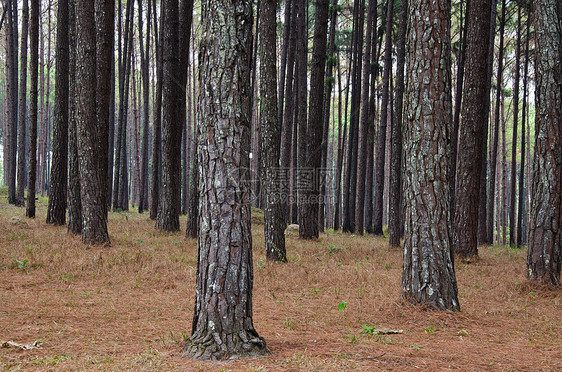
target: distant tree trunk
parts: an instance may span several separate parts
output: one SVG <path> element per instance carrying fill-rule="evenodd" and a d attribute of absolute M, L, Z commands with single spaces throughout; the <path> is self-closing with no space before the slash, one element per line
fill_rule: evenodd
<path fill-rule="evenodd" d="M 448 310 L 460 310 L 457 294 L 457 286 L 453 260 L 451 229 L 449 225 L 449 199 L 442 197 L 449 194 L 449 184 L 450 127 L 452 120 L 450 66 L 450 6 L 448 2 L 437 3 L 431 0 L 411 0 L 407 43 L 408 47 L 407 62 L 406 120 L 404 141 L 405 159 L 405 190 L 404 199 L 406 208 L 405 219 L 404 260 L 402 283 L 402 296 L 411 302 Z M 433 47 L 427 49 L 427 42 L 422 35 L 431 35 Z"/>
<path fill-rule="evenodd" d="M 292 27 L 292 19 L 294 6 L 292 4 L 292 0 L 285 0 L 284 17 L 284 23 L 280 61 L 279 81 L 278 86 L 279 95 L 278 96 L 278 122 L 280 125 L 284 123 L 284 113 L 285 89 L 286 85 L 293 83 L 287 79 L 286 79 L 288 71 L 287 70 L 288 68 L 292 69 L 292 62 L 289 66 L 288 53 L 290 46 L 290 36 L 291 32 L 294 32 L 294 27 Z"/>
<path fill-rule="evenodd" d="M 488 170 L 488 134 L 491 99 L 491 84 L 493 72 L 493 67 L 495 40 L 495 35 L 497 8 L 497 0 L 492 0 L 491 4 L 490 19 L 490 29 L 489 34 L 487 70 L 486 85 L 488 92 L 485 97 L 484 110 L 486 116 L 483 135 L 483 142 L 481 159 L 482 161 L 480 177 L 479 205 L 478 230 L 478 245 L 489 244 L 487 230 L 487 192 Z"/>
<path fill-rule="evenodd" d="M 148 178 L 149 164 L 148 160 L 149 142 L 149 134 L 150 130 L 149 123 L 149 111 L 150 107 L 149 98 L 149 89 L 150 79 L 149 75 L 150 37 L 151 13 L 151 4 L 149 0 L 147 4 L 147 16 L 146 49 L 144 49 L 143 38 L 142 5 L 142 0 L 138 0 L 139 6 L 139 43 L 141 54 L 142 86 L 143 96 L 143 120 L 142 143 L 142 156 L 140 194 L 138 212 L 143 213 L 148 207 Z"/>
<path fill-rule="evenodd" d="M 191 154 L 192 161 L 189 178 L 190 188 L 191 191 L 189 195 L 186 235 L 189 238 L 197 238 L 199 227 L 199 215 L 198 211 L 199 199 L 199 183 L 198 160 L 198 138 L 197 134 L 198 128 L 198 121 L 199 115 L 194 108 L 193 113 L 193 131 L 191 135 L 193 139 Z M 192 86 L 192 95 L 195 108 L 197 106 L 196 83 L 197 79 L 195 74 L 197 69 L 193 67 Z M 192 60 L 195 61 L 195 51 L 192 55 Z"/>
<path fill-rule="evenodd" d="M 27 108 L 26 98 L 27 92 L 27 51 L 28 35 L 29 13 L 28 0 L 23 0 L 22 19 L 22 25 L 20 53 L 20 72 L 19 107 L 18 143 L 17 180 L 17 204 L 21 206 L 25 205 L 24 195 L 25 183 L 26 157 L 26 130 Z"/>
<path fill-rule="evenodd" d="M 365 192 L 367 155 L 368 153 L 368 134 L 371 123 L 371 117 L 369 107 L 369 91 L 371 80 L 371 58 L 372 42 L 376 42 L 376 36 L 372 37 L 376 32 L 376 0 L 369 0 L 367 14 L 365 51 L 363 55 L 363 71 L 361 101 L 362 108 L 359 125 L 359 130 L 358 153 L 356 186 L 355 217 L 355 233 L 362 235 L 364 231 L 365 209 Z"/>
<path fill-rule="evenodd" d="M 254 329 L 252 318 L 252 294 L 253 280 L 250 219 L 249 191 L 245 174 L 242 170 L 249 165 L 250 125 L 250 76 L 252 8 L 250 1 L 231 2 L 222 0 L 213 0 L 202 4 L 202 29 L 200 86 L 202 87 L 199 105 L 201 123 L 198 127 L 200 176 L 200 230 L 198 244 L 197 286 L 191 337 L 187 342 L 185 354 L 191 358 L 216 360 L 241 356 L 259 356 L 267 353 L 265 342 Z M 239 144 L 231 148 L 230 143 Z"/>
<path fill-rule="evenodd" d="M 276 14 L 277 0 L 262 0 L 261 6 L 260 41 L 260 58 L 261 64 L 260 85 L 260 124 L 262 137 L 261 146 L 261 155 L 262 184 L 264 191 L 264 228 L 266 256 L 268 260 L 286 262 L 285 238 L 284 233 L 285 228 L 284 215 L 281 202 L 281 187 L 278 176 L 280 155 L 280 138 L 281 130 L 278 120 L 277 104 L 276 69 Z"/>
<path fill-rule="evenodd" d="M 505 246 L 507 243 L 507 204 L 507 151 L 506 136 L 507 118 L 505 112 L 505 95 L 502 95 L 501 108 L 501 134 L 502 138 L 501 147 L 501 170 L 502 174 L 500 194 L 500 206 L 498 209 L 499 219 L 502 229 L 502 242 L 501 244 Z"/>
<path fill-rule="evenodd" d="M 307 129 L 305 138 L 300 137 L 299 141 L 305 141 L 305 156 L 298 159 L 307 159 L 301 165 L 315 172 L 313 179 L 317 179 L 321 171 L 323 129 L 324 123 L 323 119 L 325 78 L 325 66 L 327 51 L 327 35 L 329 4 L 329 0 L 316 0 L 315 23 L 313 41 L 309 103 L 309 115 Z M 314 181 L 311 188 L 305 188 L 300 210 L 301 216 L 299 225 L 299 236 L 304 239 L 313 239 L 319 236 L 318 222 L 319 194 L 319 185 Z"/>
<path fill-rule="evenodd" d="M 28 156 L 29 160 L 26 216 L 31 218 L 35 217 L 36 174 L 37 172 L 37 130 L 38 108 L 38 69 L 39 60 L 38 56 L 39 42 L 39 28 L 40 6 L 40 0 L 31 0 L 30 29 L 30 74 L 31 78 L 30 95 L 29 132 L 29 151 Z"/>
<path fill-rule="evenodd" d="M 335 190 L 334 213 L 334 230 L 336 231 L 340 229 L 341 219 L 341 195 L 342 177 L 344 148 L 347 126 L 342 123 L 342 107 L 343 91 L 342 87 L 341 64 L 339 56 L 339 51 L 337 61 L 338 65 L 338 150 L 336 164 L 335 183 L 336 181 Z"/>
<path fill-rule="evenodd" d="M 82 241 L 87 244 L 104 244 L 110 242 L 107 230 L 107 221 L 106 206 L 104 196 L 105 190 L 102 186 L 106 176 L 103 172 L 103 167 L 99 154 L 106 138 L 102 138 L 103 129 L 99 127 L 96 116 L 96 88 L 100 82 L 96 82 L 99 70 L 96 66 L 96 39 L 96 27 L 94 5 L 94 0 L 76 0 L 76 38 L 81 41 L 77 43 L 76 58 L 76 69 L 81 72 L 76 77 L 76 90 L 77 104 L 76 108 L 78 149 L 81 187 L 82 214 L 83 218 Z M 109 75 L 104 76 L 105 84 L 109 84 Z M 97 32 L 110 32 L 106 28 Z"/>
<path fill-rule="evenodd" d="M 562 160 L 560 152 L 562 147 L 562 90 L 560 84 L 562 73 L 562 16 L 559 2 L 555 0 L 539 0 L 535 2 L 534 22 L 535 26 L 536 66 L 536 87 L 535 154 L 533 169 L 533 178 L 529 233 L 529 245 L 527 263 L 529 280 L 560 287 L 560 277 L 562 262 L 561 236 L 562 190 Z"/>
<path fill-rule="evenodd" d="M 523 92 L 522 123 L 521 127 L 522 131 L 521 136 L 521 162 L 519 180 L 518 210 L 517 217 L 517 246 L 522 247 L 524 243 L 523 236 L 523 222 L 526 218 L 523 217 L 524 211 L 523 207 L 526 201 L 525 177 L 526 171 L 525 167 L 526 163 L 526 123 L 527 101 L 527 87 L 528 75 L 529 53 L 530 25 L 530 20 L 531 16 L 530 12 L 527 18 L 526 29 L 525 54 L 524 74 L 523 83 Z"/>
<path fill-rule="evenodd" d="M 162 180 L 160 209 L 157 220 L 157 228 L 169 232 L 179 231 L 179 223 L 180 201 L 177 194 L 181 186 L 180 180 L 181 168 L 181 124 L 178 117 L 179 109 L 179 93 L 178 80 L 180 76 L 178 72 L 179 64 L 179 7 L 178 0 L 165 0 L 163 18 L 163 69 L 164 73 L 162 103 L 163 101 L 162 114 Z"/>
<path fill-rule="evenodd" d="M 391 247 L 399 247 L 400 245 L 402 220 L 401 215 L 400 201 L 402 192 L 402 139 L 403 105 L 404 91 L 405 86 L 404 77 L 405 54 L 406 48 L 406 38 L 408 11 L 408 0 L 402 0 L 400 10 L 400 16 L 398 34 L 396 42 L 397 52 L 397 61 L 394 118 L 392 123 L 391 146 L 390 173 L 389 218 L 388 228 L 389 230 L 389 243 Z"/>
<path fill-rule="evenodd" d="M 506 1 L 502 0 L 502 12 L 500 24 L 500 41 L 498 62 L 497 85 L 496 90 L 497 94 L 496 99 L 495 116 L 495 120 L 493 132 L 493 137 L 492 152 L 490 160 L 490 178 L 488 196 L 488 205 L 487 209 L 488 213 L 487 219 L 488 241 L 493 244 L 494 230 L 494 218 L 495 204 L 496 182 L 497 161 L 499 138 L 500 116 L 500 102 L 502 94 L 503 58 L 504 60 L 504 39 L 505 23 Z"/>
<path fill-rule="evenodd" d="M 467 17 L 468 26 L 466 33 L 467 47 L 466 58 L 466 80 L 464 85 L 462 115 L 463 119 L 460 124 L 459 135 L 463 140 L 459 142 L 458 152 L 455 200 L 454 226 L 455 232 L 455 252 L 462 258 L 468 259 L 478 256 L 477 241 L 479 210 L 474 207 L 479 205 L 482 158 L 482 149 L 485 145 L 484 128 L 487 124 L 488 114 L 483 108 L 489 91 L 487 84 L 488 65 L 487 65 L 489 49 L 488 44 L 490 40 L 490 16 L 492 0 L 472 0 Z"/>
<path fill-rule="evenodd" d="M 79 163 L 77 141 L 77 121 L 76 112 L 77 108 L 76 85 L 76 31 L 75 0 L 69 0 L 69 36 L 70 40 L 69 47 L 69 145 L 69 157 L 68 168 L 69 174 L 68 197 L 68 233 L 80 234 L 82 230 L 82 219 L 81 208 Z"/>
<path fill-rule="evenodd" d="M 7 122 L 8 122 L 8 134 L 6 143 L 8 144 L 8 166 L 7 170 L 8 176 L 8 202 L 11 204 L 17 204 L 16 185 L 16 162 L 17 152 L 18 98 L 18 55 L 17 40 L 18 32 L 17 9 L 17 0 L 8 0 L 9 7 L 8 14 L 8 24 L 7 31 L 8 35 L 7 68 L 8 89 L 7 100 L 9 106 Z"/>
<path fill-rule="evenodd" d="M 68 155 L 68 112 L 69 90 L 69 8 L 68 0 L 62 0 L 58 2 L 57 21 L 56 68 L 55 103 L 55 118 L 53 130 L 53 156 L 51 168 L 51 173 L 49 185 L 49 199 L 47 215 L 47 224 L 64 225 L 66 219 L 67 197 L 67 177 Z"/>
<path fill-rule="evenodd" d="M 393 12 L 393 0 L 387 0 L 386 19 L 385 46 L 384 65 L 381 110 L 381 117 L 378 134 L 375 164 L 375 183 L 374 206 L 374 228 L 373 233 L 376 235 L 383 235 L 383 212 L 384 206 L 383 202 L 384 188 L 384 179 L 386 135 L 387 130 L 388 110 L 390 83 L 390 75 L 392 67 L 392 34 Z"/>
<path fill-rule="evenodd" d="M 156 220 L 157 218 L 160 201 L 161 171 L 161 129 L 162 97 L 163 75 L 162 50 L 163 40 L 163 26 L 161 21 L 159 32 L 156 19 L 156 1 L 153 1 L 153 9 L 155 41 L 157 75 L 156 96 L 156 100 L 154 109 L 152 153 L 151 186 L 151 194 L 150 219 Z M 161 14 L 163 7 L 163 0 L 161 3 Z"/>
<path fill-rule="evenodd" d="M 509 217 L 510 227 L 509 242 L 512 247 L 516 247 L 516 237 L 515 235 L 517 230 L 516 225 L 516 190 L 517 168 L 517 134 L 519 107 L 519 99 L 520 61 L 521 47 L 520 49 L 521 39 L 521 8 L 516 5 L 518 9 L 517 32 L 516 51 L 515 74 L 513 108 L 513 126 L 512 149 L 511 177 L 510 202 Z"/>
<path fill-rule="evenodd" d="M 345 174 L 343 213 L 343 232 L 355 232 L 355 204 L 357 169 L 358 143 L 358 129 L 360 117 L 360 107 L 362 59 L 362 53 L 365 6 L 365 0 L 354 0 L 354 26 L 352 34 L 352 46 L 350 64 L 351 64 L 352 82 L 351 111 L 349 129 L 349 135 L 347 153 L 347 170 Z"/>
<path fill-rule="evenodd" d="M 451 214 L 451 221 L 454 221 L 455 203 L 455 195 L 457 164 L 458 142 L 459 135 L 460 115 L 462 103 L 465 68 L 465 63 L 467 31 L 469 24 L 468 13 L 469 15 L 472 0 L 466 0 L 466 8 L 463 15 L 463 4 L 464 0 L 460 0 L 460 41 L 458 57 L 458 63 L 456 87 L 454 111 L 451 141 L 451 150 L 452 152 L 450 160 L 450 175 L 451 179 L 450 184 L 450 193 L 449 191 Z"/>
<path fill-rule="evenodd" d="M 114 160 L 115 140 L 115 106 L 116 102 L 115 95 L 115 58 L 114 53 L 111 53 L 110 89 L 109 108 L 108 134 L 107 169 L 106 186 L 107 184 L 106 197 L 106 202 L 107 210 L 111 209 L 113 190 Z"/>
<path fill-rule="evenodd" d="M 307 129 L 307 97 L 308 81 L 307 72 L 308 36 L 306 24 L 306 0 L 296 0 L 297 32 L 295 72 L 295 125 L 292 143 L 293 148 L 294 186 L 293 190 L 297 190 L 297 195 L 298 203 L 294 203 L 298 207 L 298 223 L 302 225 L 302 215 L 301 206 L 304 201 L 304 187 L 313 187 L 306 182 L 311 179 L 309 171 L 305 170 L 306 159 Z M 294 211 L 293 216 L 297 215 Z"/>

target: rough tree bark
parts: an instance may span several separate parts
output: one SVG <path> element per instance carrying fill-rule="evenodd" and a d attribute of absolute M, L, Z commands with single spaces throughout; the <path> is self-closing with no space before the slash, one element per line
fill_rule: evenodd
<path fill-rule="evenodd" d="M 459 142 L 456 175 L 454 224 L 455 232 L 455 252 L 461 257 L 466 259 L 478 256 L 477 242 L 478 224 L 478 211 L 480 188 L 480 178 L 482 162 L 482 148 L 485 144 L 484 133 L 484 128 L 487 124 L 488 113 L 484 110 L 486 97 L 489 93 L 487 81 L 488 68 L 487 64 L 489 51 L 488 44 L 490 40 L 490 14 L 492 0 L 472 0 L 467 17 L 468 24 L 466 38 L 467 43 L 464 90 L 463 94 L 462 113 L 463 120 L 460 124 L 459 130 L 462 141 Z"/>
<path fill-rule="evenodd" d="M 151 194 L 150 219 L 156 220 L 157 218 L 160 201 L 161 171 L 161 125 L 162 103 L 163 69 L 162 56 L 163 34 L 162 23 L 161 21 L 160 28 L 158 31 L 156 11 L 156 1 L 153 1 L 153 9 L 155 42 L 157 75 L 156 96 L 154 111 L 153 132 L 152 155 L 151 182 Z M 162 13 L 163 2 L 161 2 L 161 15 Z"/>
<path fill-rule="evenodd" d="M 516 237 L 515 235 L 517 230 L 516 225 L 516 191 L 517 169 L 517 135 L 519 115 L 519 99 L 520 77 L 520 66 L 521 44 L 521 9 L 517 4 L 515 5 L 518 9 L 517 26 L 516 50 L 515 75 L 513 103 L 513 126 L 512 149 L 510 191 L 509 221 L 510 225 L 509 243 L 512 247 L 516 246 Z"/>
<path fill-rule="evenodd" d="M 54 113 L 55 117 L 53 128 L 53 150 L 50 181 L 49 186 L 49 198 L 47 216 L 47 224 L 64 225 L 66 220 L 67 194 L 68 138 L 68 131 L 69 67 L 69 7 L 68 0 L 61 0 L 58 4 L 57 19 L 56 64 L 55 101 Z"/>
<path fill-rule="evenodd" d="M 527 266 L 529 280 L 559 287 L 562 262 L 561 238 L 562 234 L 561 218 L 562 206 L 562 88 L 560 84 L 562 73 L 562 20 L 561 8 L 556 0 L 536 0 L 534 14 L 536 57 L 536 108 L 535 131 L 535 155 L 533 167 L 532 199 L 531 199 Z"/>
<path fill-rule="evenodd" d="M 37 130 L 38 108 L 38 79 L 39 59 L 38 55 L 39 43 L 39 28 L 40 6 L 40 0 L 31 0 L 30 27 L 30 76 L 31 74 L 30 99 L 29 128 L 29 151 L 28 155 L 29 161 L 28 178 L 27 201 L 26 216 L 31 218 L 35 217 L 35 201 L 36 187 L 37 165 Z"/>
<path fill-rule="evenodd" d="M 8 165 L 7 169 L 8 177 L 8 202 L 11 204 L 17 204 L 16 185 L 16 160 L 17 154 L 18 98 L 18 53 L 17 42 L 18 36 L 17 5 L 17 0 L 8 0 L 8 24 L 7 31 L 8 35 L 7 66 L 7 72 L 8 88 L 7 101 L 9 106 L 7 122 L 8 122 L 8 134 L 6 143 L 8 144 Z"/>
<path fill-rule="evenodd" d="M 139 8 L 139 17 L 138 21 L 139 27 L 139 45 L 141 53 L 142 86 L 143 96 L 143 121 L 142 144 L 142 156 L 140 193 L 138 211 L 142 214 L 148 207 L 148 178 L 149 164 L 148 160 L 149 144 L 149 111 L 150 107 L 149 98 L 149 87 L 150 83 L 149 70 L 150 41 L 151 9 L 151 5 L 150 0 L 147 3 L 147 16 L 146 49 L 144 49 L 143 34 L 142 9 L 142 0 L 138 0 Z"/>
<path fill-rule="evenodd" d="M 76 52 L 76 69 L 81 72 L 76 75 L 76 95 L 77 101 L 76 114 L 79 163 L 81 186 L 82 213 L 83 219 L 82 239 L 85 244 L 104 244 L 109 242 L 109 237 L 107 229 L 107 215 L 104 194 L 106 190 L 101 188 L 105 181 L 103 171 L 103 167 L 100 163 L 99 156 L 102 146 L 101 129 L 96 119 L 96 30 L 94 4 L 94 0 L 76 0 L 76 36 L 78 41 Z M 103 78 L 109 81 L 109 75 Z"/>
<path fill-rule="evenodd" d="M 280 155 L 280 140 L 281 128 L 278 120 L 276 76 L 276 0 L 262 0 L 261 7 L 260 38 L 260 90 L 261 164 L 262 185 L 264 193 L 264 231 L 266 256 L 268 260 L 286 262 L 285 238 L 284 233 L 285 228 L 284 215 L 281 202 L 281 189 L 278 176 Z"/>
<path fill-rule="evenodd" d="M 200 46 L 200 82 L 201 92 L 198 109 L 200 121 L 198 128 L 199 145 L 198 154 L 200 169 L 200 227 L 198 243 L 198 258 L 197 279 L 192 334 L 186 345 L 185 355 L 198 359 L 223 359 L 244 356 L 255 356 L 267 353 L 265 342 L 254 329 L 252 317 L 252 296 L 253 278 L 251 241 L 249 191 L 245 169 L 249 166 L 250 125 L 251 105 L 247 98 L 251 96 L 250 79 L 252 4 L 249 0 L 233 2 L 222 0 L 211 0 L 202 4 L 202 40 Z"/>
<path fill-rule="evenodd" d="M 404 77 L 404 71 L 405 59 L 407 22 L 408 12 L 408 0 L 402 0 L 400 9 L 398 34 L 396 42 L 397 52 L 397 61 L 395 99 L 394 116 L 392 124 L 391 141 L 390 177 L 389 210 L 389 221 L 388 225 L 389 233 L 389 243 L 391 247 L 399 247 L 401 236 L 401 224 L 402 220 L 400 210 L 400 200 L 402 192 L 402 129 L 403 107 L 404 90 L 405 86 Z"/>
<path fill-rule="evenodd" d="M 404 200 L 406 209 L 405 216 L 404 261 L 402 280 L 402 292 L 405 299 L 411 302 L 448 310 L 460 310 L 457 294 L 457 286 L 451 246 L 452 236 L 449 224 L 449 201 L 447 197 L 449 189 L 450 128 L 452 121 L 452 112 L 450 70 L 450 2 L 446 0 L 412 0 L 410 4 L 407 43 L 407 79 L 404 146 L 405 154 L 405 187 Z"/>

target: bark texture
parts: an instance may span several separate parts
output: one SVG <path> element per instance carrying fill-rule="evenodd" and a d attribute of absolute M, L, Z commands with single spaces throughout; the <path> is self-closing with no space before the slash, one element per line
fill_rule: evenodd
<path fill-rule="evenodd" d="M 277 176 L 279 170 L 281 129 L 278 119 L 276 76 L 276 0 L 262 0 L 261 6 L 260 41 L 260 59 L 261 63 L 260 72 L 260 97 L 261 157 L 262 185 L 264 193 L 264 228 L 266 256 L 268 260 L 286 262 L 285 237 L 284 233 L 285 227 L 284 215 L 281 202 L 281 190 L 279 180 Z"/>
<path fill-rule="evenodd" d="M 31 75 L 30 96 L 29 129 L 29 151 L 28 156 L 29 160 L 28 181 L 26 216 L 31 218 L 35 217 L 35 201 L 36 187 L 37 165 L 37 130 L 38 108 L 38 79 L 39 59 L 38 55 L 39 43 L 39 27 L 40 5 L 40 0 L 31 0 L 30 27 L 30 77 Z"/>
<path fill-rule="evenodd" d="M 27 50 L 29 18 L 29 11 L 28 0 L 23 0 L 22 17 L 20 57 L 20 79 L 18 115 L 19 122 L 18 135 L 18 140 L 17 185 L 17 204 L 21 206 L 25 205 L 24 197 L 25 181 L 26 157 L 26 129 L 27 107 L 27 101 L 26 97 L 27 93 Z"/>
<path fill-rule="evenodd" d="M 452 238 L 449 223 L 449 182 L 450 130 L 452 121 L 450 63 L 450 2 L 446 0 L 412 0 L 410 4 L 407 44 L 407 75 L 408 83 L 406 98 L 404 147 L 405 153 L 405 219 L 404 262 L 402 280 L 403 297 L 411 302 L 448 310 L 460 310 L 457 294 L 457 286 L 451 246 Z"/>
<path fill-rule="evenodd" d="M 68 139 L 68 111 L 69 89 L 69 9 L 68 0 L 61 0 L 58 4 L 57 18 L 56 67 L 55 100 L 53 134 L 51 175 L 49 181 L 49 198 L 47 216 L 47 224 L 64 225 L 66 221 L 67 193 Z"/>
<path fill-rule="evenodd" d="M 562 115 L 561 57 L 562 29 L 560 9 L 556 0 L 538 0 L 535 4 L 534 18 L 536 51 L 536 84 L 535 155 L 533 167 L 532 196 L 530 209 L 527 269 L 529 279 L 547 284 L 559 286 L 562 258 L 561 244 L 562 228 L 561 224 L 562 196 Z"/>
<path fill-rule="evenodd" d="M 248 99 L 251 95 L 250 81 L 252 3 L 247 0 L 232 2 L 224 0 L 211 0 L 202 4 L 203 27 L 199 54 L 200 62 L 200 95 L 198 105 L 200 124 L 198 128 L 199 145 L 198 152 L 200 172 L 199 185 L 200 195 L 199 202 L 200 218 L 197 278 L 192 334 L 186 345 L 185 354 L 191 358 L 216 360 L 244 356 L 264 355 L 267 351 L 265 342 L 254 329 L 252 317 L 252 298 L 253 276 L 251 243 L 249 186 L 246 171 L 249 166 L 250 125 L 251 105 Z"/>

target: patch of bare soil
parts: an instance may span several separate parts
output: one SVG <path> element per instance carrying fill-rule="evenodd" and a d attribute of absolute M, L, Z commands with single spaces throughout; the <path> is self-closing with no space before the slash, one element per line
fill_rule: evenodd
<path fill-rule="evenodd" d="M 44 204 L 40 204 L 37 219 L 25 219 L 23 208 L 0 208 L 0 342 L 12 341 L 21 344 L 41 342 L 40 347 L 26 350 L 16 347 L 0 348 L 0 365 L 5 370 L 157 370 L 232 371 L 433 370 L 562 370 L 562 296 L 560 290 L 530 287 L 525 278 L 525 250 L 490 247 L 480 247 L 481 259 L 472 264 L 456 263 L 461 313 L 431 311 L 403 303 L 400 299 L 402 251 L 389 248 L 385 239 L 330 233 L 313 242 L 301 241 L 294 234 L 287 237 L 288 264 L 266 263 L 263 247 L 263 226 L 254 226 L 254 320 L 257 331 L 264 337 L 271 352 L 267 357 L 215 363 L 195 361 L 181 357 L 184 340 L 190 334 L 196 267 L 196 241 L 184 238 L 184 233 L 166 234 L 157 232 L 147 214 L 111 213 L 109 224 L 112 247 L 84 247 L 78 237 L 67 234 L 66 228 L 46 225 Z M 375 335 L 375 329 L 385 327 L 404 333 Z M 24 220 L 27 224 L 10 224 L 13 216 Z M 0 207 L 7 207 L 3 198 Z"/>

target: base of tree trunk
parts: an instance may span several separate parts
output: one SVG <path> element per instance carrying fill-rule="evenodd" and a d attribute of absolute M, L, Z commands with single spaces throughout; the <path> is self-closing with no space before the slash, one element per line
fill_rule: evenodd
<path fill-rule="evenodd" d="M 212 361 L 242 358 L 259 357 L 268 355 L 269 351 L 266 346 L 265 340 L 254 333 L 246 331 L 242 331 L 236 335 L 230 335 L 215 333 L 207 333 L 193 336 L 187 343 L 184 352 L 184 356 L 190 358 L 200 360 L 212 360 Z"/>

